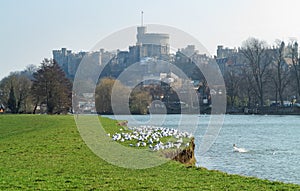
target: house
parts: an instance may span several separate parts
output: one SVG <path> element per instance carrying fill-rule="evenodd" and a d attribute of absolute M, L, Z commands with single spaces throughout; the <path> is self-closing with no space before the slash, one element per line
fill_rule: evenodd
<path fill-rule="evenodd" d="M 3 104 L 0 104 L 0 114 L 1 114 L 5 112 L 5 108 Z"/>

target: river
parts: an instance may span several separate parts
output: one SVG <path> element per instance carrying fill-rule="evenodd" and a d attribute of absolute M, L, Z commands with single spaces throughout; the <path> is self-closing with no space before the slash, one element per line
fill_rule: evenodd
<path fill-rule="evenodd" d="M 218 170 L 232 174 L 236 174 L 259 177 L 263 179 L 276 180 L 291 183 L 300 184 L 300 116 L 294 116 L 248 115 L 224 115 L 224 121 L 218 135 L 214 143 L 205 154 L 200 154 L 201 147 L 200 143 L 206 131 L 211 119 L 211 115 L 175 115 L 157 116 L 144 115 L 128 116 L 125 115 L 121 116 L 108 116 L 114 118 L 128 120 L 130 126 L 136 126 L 143 124 L 162 126 L 172 128 L 190 129 L 194 136 L 196 145 L 195 153 L 197 161 L 197 165 L 210 169 Z M 233 144 L 246 149 L 246 153 L 233 152 Z M 177 124 L 181 124 L 180 128 Z"/>

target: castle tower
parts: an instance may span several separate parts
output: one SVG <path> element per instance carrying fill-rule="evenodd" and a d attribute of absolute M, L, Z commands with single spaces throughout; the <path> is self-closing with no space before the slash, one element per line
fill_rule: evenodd
<path fill-rule="evenodd" d="M 138 27 L 137 28 L 137 44 L 140 45 L 142 44 L 144 37 L 145 33 L 146 35 L 147 29 L 145 26 L 140 26 Z"/>
<path fill-rule="evenodd" d="M 142 43 L 142 39 L 143 39 L 146 32 L 147 32 L 147 28 L 144 26 L 143 25 L 143 13 L 144 13 L 142 10 L 141 15 L 141 26 L 137 27 L 137 45 L 141 45 Z"/>
<path fill-rule="evenodd" d="M 141 26 L 137 26 L 137 34 L 136 36 L 137 40 L 136 45 L 139 46 L 139 56 L 142 57 L 160 57 L 163 55 L 168 55 L 170 50 L 169 45 L 169 34 L 157 33 L 149 33 L 147 32 L 147 28 L 148 27 L 144 26 L 143 19 L 143 10 L 141 13 Z"/>

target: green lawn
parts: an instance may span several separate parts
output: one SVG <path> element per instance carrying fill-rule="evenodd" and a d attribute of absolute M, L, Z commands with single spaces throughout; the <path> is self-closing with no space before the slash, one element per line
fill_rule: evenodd
<path fill-rule="evenodd" d="M 127 169 L 114 166 L 106 162 L 91 152 L 81 139 L 76 127 L 73 116 L 24 115 L 0 115 L 0 190 L 198 190 L 300 190 L 300 185 L 286 184 L 253 178 L 230 175 L 216 171 L 209 171 L 203 168 L 187 167 L 179 163 L 171 161 L 160 166 L 152 168 L 140 170 Z M 118 129 L 115 121 L 109 119 L 101 118 L 102 122 L 107 130 L 107 132 L 113 132 Z"/>

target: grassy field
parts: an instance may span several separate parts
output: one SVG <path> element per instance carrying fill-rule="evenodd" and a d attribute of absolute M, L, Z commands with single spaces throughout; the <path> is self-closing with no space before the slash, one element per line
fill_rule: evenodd
<path fill-rule="evenodd" d="M 284 184 L 282 183 L 235 175 L 230 175 L 216 171 L 210 171 L 203 168 L 187 167 L 179 163 L 171 161 L 160 166 L 148 169 L 140 170 L 127 169 L 118 167 L 111 165 L 98 157 L 89 150 L 82 140 L 78 132 L 72 116 L 25 115 L 0 115 L 0 190 L 198 190 L 300 190 L 300 185 Z M 102 122 L 107 130 L 107 132 L 113 132 L 117 129 L 116 122 L 105 118 L 101 118 Z"/>

